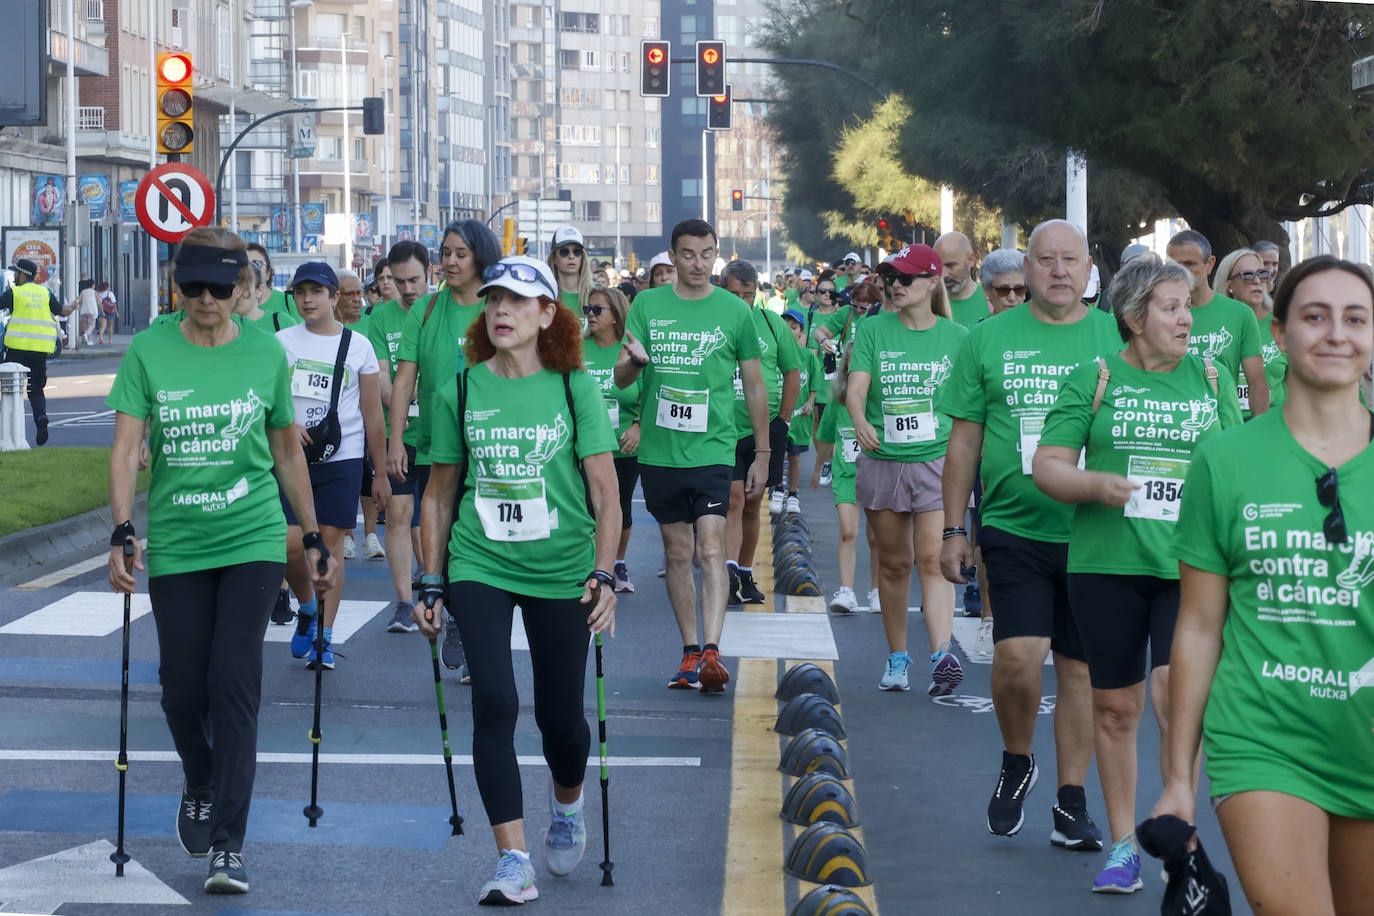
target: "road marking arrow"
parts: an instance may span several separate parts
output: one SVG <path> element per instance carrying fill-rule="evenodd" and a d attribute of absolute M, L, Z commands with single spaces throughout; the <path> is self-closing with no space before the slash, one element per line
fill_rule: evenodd
<path fill-rule="evenodd" d="M 189 901 L 169 887 L 136 861 L 126 863 L 124 877 L 116 878 L 109 856 L 115 849 L 111 843 L 104 839 L 0 869 L 0 913 L 54 914 L 64 904 L 189 905 Z"/>

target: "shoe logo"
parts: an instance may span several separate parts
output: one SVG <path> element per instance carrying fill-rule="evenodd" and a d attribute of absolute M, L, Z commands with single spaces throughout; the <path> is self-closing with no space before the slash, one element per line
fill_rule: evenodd
<path fill-rule="evenodd" d="M 713 331 L 702 333 L 701 342 L 691 355 L 695 358 L 703 360 L 718 349 L 725 345 L 728 337 L 719 325 Z"/>
<path fill-rule="evenodd" d="M 1185 429 L 1202 431 L 1206 429 L 1216 421 L 1217 417 L 1216 400 L 1211 398 L 1188 401 L 1188 406 L 1191 412 L 1190 417 L 1182 421 L 1182 425 Z"/>
<path fill-rule="evenodd" d="M 544 464 L 550 460 L 566 443 L 570 437 L 569 428 L 561 412 L 556 418 L 553 424 L 539 424 L 536 428 L 536 447 L 527 457 L 528 463 Z"/>
<path fill-rule="evenodd" d="M 1355 551 L 1350 567 L 1339 574 L 1336 580 L 1338 584 L 1345 588 L 1352 589 L 1362 588 L 1374 581 L 1374 538 L 1357 534 L 1355 540 Z"/>

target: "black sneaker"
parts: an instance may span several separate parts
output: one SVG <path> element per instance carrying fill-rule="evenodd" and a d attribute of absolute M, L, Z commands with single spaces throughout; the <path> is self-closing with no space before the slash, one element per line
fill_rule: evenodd
<path fill-rule="evenodd" d="M 184 785 L 176 820 L 176 834 L 183 849 L 191 858 L 204 858 L 211 852 L 210 829 L 210 818 L 213 792 L 209 789 L 193 789 L 188 785 Z"/>
<path fill-rule="evenodd" d="M 249 892 L 249 885 L 241 853 L 222 851 L 215 851 L 211 858 L 209 873 L 204 885 L 205 892 L 213 894 L 241 894 Z"/>
<path fill-rule="evenodd" d="M 1001 771 L 996 789 L 988 807 L 987 821 L 990 832 L 995 835 L 1013 836 L 1021 829 L 1023 822 L 1023 802 L 1038 780 L 1038 769 L 1033 755 L 1013 755 L 1004 750 Z"/>
<path fill-rule="evenodd" d="M 766 598 L 757 586 L 752 577 L 752 573 L 741 570 L 738 575 L 738 592 L 744 604 L 762 604 L 766 602 Z"/>
<path fill-rule="evenodd" d="M 1058 791 L 1057 804 L 1051 809 L 1055 826 L 1050 838 L 1052 845 L 1075 851 L 1100 851 L 1103 847 L 1101 832 L 1091 819 L 1087 811 L 1084 788 L 1080 786 L 1064 785 Z"/>
<path fill-rule="evenodd" d="M 271 614 L 271 623 L 278 625 L 288 625 L 295 619 L 295 614 L 290 607 L 289 596 L 286 589 L 281 589 Z"/>
<path fill-rule="evenodd" d="M 727 600 L 727 606 L 743 605 L 744 600 L 741 594 L 741 582 L 740 575 L 734 566 L 727 565 L 727 570 L 729 578 L 729 588 Z"/>
<path fill-rule="evenodd" d="M 48 432 L 49 421 L 47 417 L 44 417 L 35 419 L 36 433 L 36 443 L 40 446 L 45 445 L 49 438 L 49 430 Z"/>
<path fill-rule="evenodd" d="M 459 631 L 453 618 L 445 614 L 445 626 L 443 640 L 441 648 L 441 659 L 447 668 L 457 670 L 462 669 L 467 665 Z"/>

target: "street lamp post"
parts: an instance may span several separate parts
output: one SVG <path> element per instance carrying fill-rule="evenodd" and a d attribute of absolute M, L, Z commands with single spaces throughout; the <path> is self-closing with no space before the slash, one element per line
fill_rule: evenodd
<path fill-rule="evenodd" d="M 292 210 L 292 230 L 293 250 L 299 252 L 302 248 L 303 203 L 302 203 L 299 177 L 300 173 L 300 161 L 294 155 L 294 135 L 291 142 L 292 150 L 293 194 L 294 200 Z M 292 0 L 289 4 L 289 39 L 292 48 L 291 97 L 295 101 L 299 94 L 298 59 L 295 22 L 297 9 L 307 8 L 313 5 L 313 0 Z"/>
<path fill-rule="evenodd" d="M 383 160 L 384 182 L 384 213 L 382 221 L 383 248 L 385 253 L 390 251 L 392 228 L 391 197 L 391 173 L 393 152 L 390 141 L 390 81 L 389 76 L 391 63 L 394 59 L 394 54 L 388 53 L 383 56 L 384 84 L 384 121 Z"/>

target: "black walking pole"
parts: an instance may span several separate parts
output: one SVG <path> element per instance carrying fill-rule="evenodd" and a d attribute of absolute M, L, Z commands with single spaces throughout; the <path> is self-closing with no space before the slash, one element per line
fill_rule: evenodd
<path fill-rule="evenodd" d="M 603 872 L 602 886 L 613 886 L 612 871 L 614 866 L 610 858 L 609 820 L 608 803 L 608 777 L 606 731 L 606 709 L 604 683 L 602 635 L 598 632 L 595 637 L 596 682 L 600 763 L 600 782 L 602 801 L 603 840 L 604 860 L 599 864 Z"/>
<path fill-rule="evenodd" d="M 316 635 L 314 646 L 316 666 L 315 671 L 314 710 L 313 726 L 308 735 L 312 748 L 311 796 L 309 804 L 302 811 L 313 829 L 324 812 L 317 802 L 319 749 L 322 738 L 320 729 L 323 664 L 323 654 L 325 647 L 323 617 L 323 605 L 322 600 L 317 608 Z M 321 555 L 317 565 L 321 576 L 327 572 L 327 558 Z"/>
<path fill-rule="evenodd" d="M 110 855 L 110 860 L 116 865 L 116 877 L 124 877 L 124 865 L 131 860 L 124 848 L 126 782 L 128 765 L 127 750 L 128 718 L 128 691 L 130 656 L 131 592 L 124 594 L 123 611 L 120 741 L 120 745 L 116 765 L 119 775 L 118 815 L 117 826 L 117 848 Z M 123 549 L 126 560 L 134 555 L 134 546 L 131 539 L 126 538 Z"/>
<path fill-rule="evenodd" d="M 439 654 L 436 639 L 432 638 L 428 640 L 430 646 L 444 757 L 447 771 L 448 788 L 451 802 L 452 814 L 449 822 L 452 826 L 452 836 L 462 835 L 463 818 L 458 813 L 450 742 L 449 738 L 444 695 L 442 686 Z M 432 607 L 425 612 L 432 615 Z"/>

